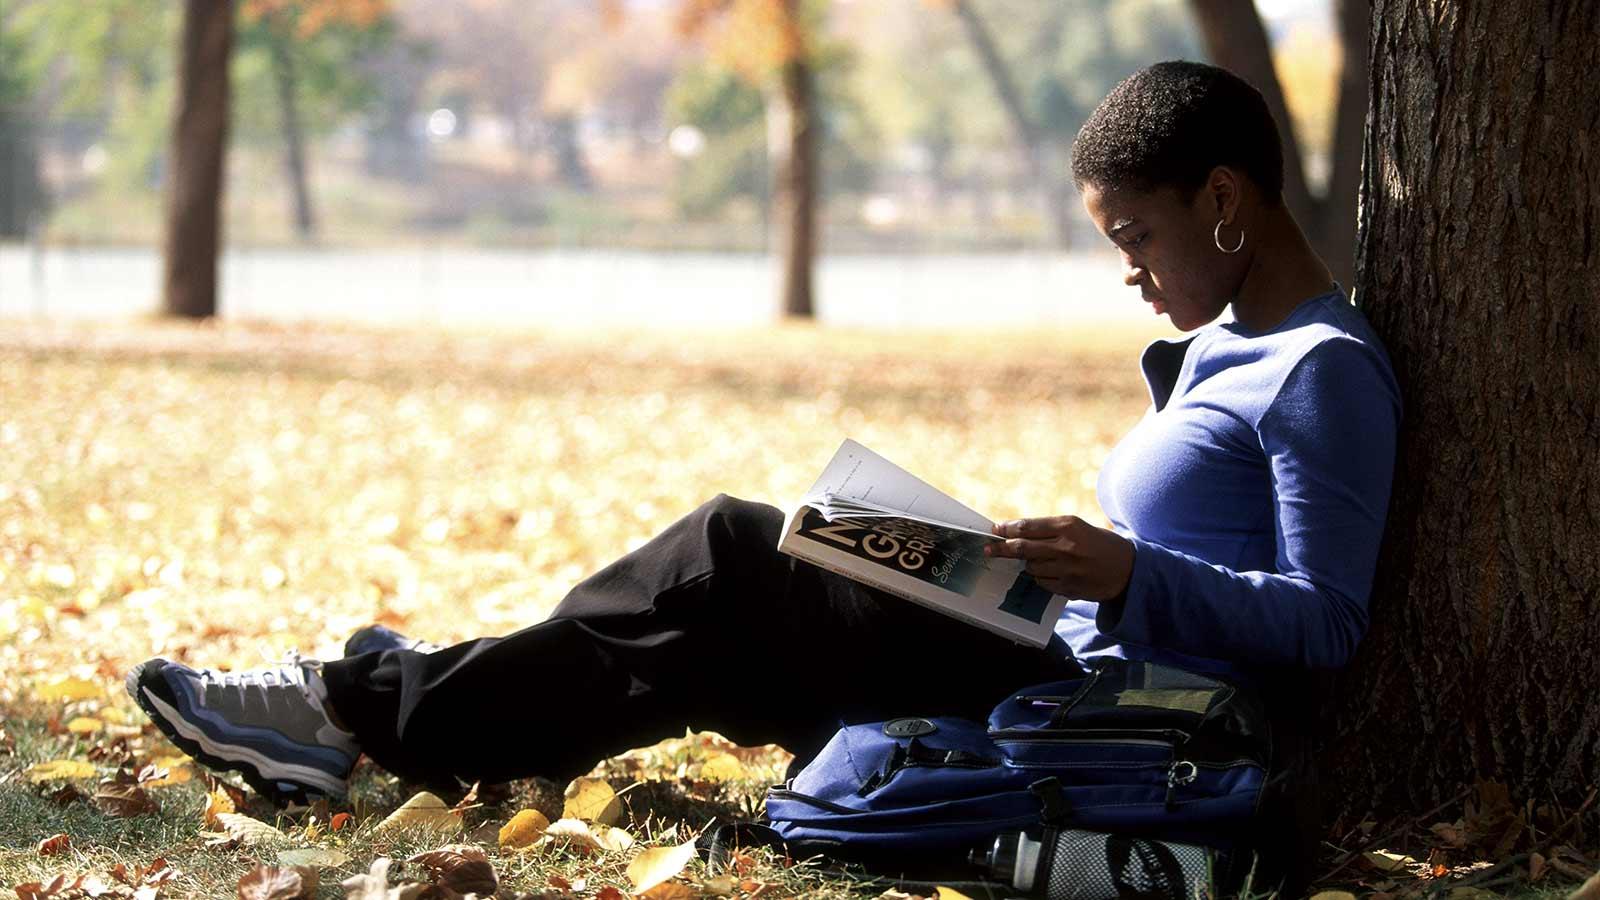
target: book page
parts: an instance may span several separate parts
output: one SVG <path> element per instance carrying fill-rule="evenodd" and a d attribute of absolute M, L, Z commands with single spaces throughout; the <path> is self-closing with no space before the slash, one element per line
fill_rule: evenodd
<path fill-rule="evenodd" d="M 806 498 L 805 504 L 819 511 L 830 521 L 846 518 L 865 519 L 883 519 L 929 526 L 941 532 L 957 533 L 979 541 L 978 546 L 990 542 L 998 542 L 1005 539 L 987 529 L 974 529 L 948 522 L 875 504 L 869 501 L 846 498 L 836 494 L 825 493 L 819 497 L 813 496 Z"/>
<path fill-rule="evenodd" d="M 805 502 L 830 494 L 870 502 L 878 506 L 901 511 L 931 522 L 951 524 L 986 533 L 991 531 L 993 522 L 855 441 L 846 439 L 808 493 Z"/>

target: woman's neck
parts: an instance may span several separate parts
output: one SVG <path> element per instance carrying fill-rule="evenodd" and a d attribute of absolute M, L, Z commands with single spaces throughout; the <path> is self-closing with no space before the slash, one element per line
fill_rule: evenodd
<path fill-rule="evenodd" d="M 1254 247 L 1249 266 L 1232 302 L 1234 320 L 1252 331 L 1267 331 L 1279 325 L 1295 308 L 1308 299 L 1329 292 L 1333 287 L 1332 275 L 1326 265 L 1312 249 L 1300 228 L 1285 206 L 1264 210 L 1257 224 Z"/>

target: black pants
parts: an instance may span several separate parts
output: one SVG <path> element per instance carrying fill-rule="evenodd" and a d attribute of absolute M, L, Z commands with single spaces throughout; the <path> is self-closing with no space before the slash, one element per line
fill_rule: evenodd
<path fill-rule="evenodd" d="M 403 650 L 365 654 L 325 664 L 324 675 L 332 705 L 374 761 L 398 775 L 429 782 L 451 778 L 492 782 L 539 775 L 561 782 L 582 773 L 606 756 L 682 734 L 685 727 L 715 730 L 742 744 L 778 743 L 804 760 L 815 754 L 843 721 L 867 721 L 903 715 L 966 714 L 981 717 L 1013 688 L 1074 676 L 1081 671 L 1059 638 L 1043 649 L 1029 648 L 776 552 L 783 515 L 778 509 L 721 495 L 671 526 L 648 543 L 577 585 L 546 620 L 503 637 L 472 640 L 428 655 Z"/>

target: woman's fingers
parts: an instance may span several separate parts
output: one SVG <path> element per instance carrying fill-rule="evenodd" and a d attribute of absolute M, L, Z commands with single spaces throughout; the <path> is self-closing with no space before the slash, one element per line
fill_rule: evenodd
<path fill-rule="evenodd" d="M 1133 544 L 1114 532 L 1091 525 L 1073 515 L 1014 520 L 994 526 L 995 533 L 1006 539 L 985 546 L 985 555 L 1025 560 L 1025 570 L 1047 589 L 1068 596 L 1099 600 L 1115 596 L 1129 584 L 1135 554 Z"/>
<path fill-rule="evenodd" d="M 994 542 L 986 545 L 986 552 L 992 556 L 1030 560 L 1060 556 L 1071 552 L 1072 546 L 1069 542 L 1064 544 L 1058 540 L 1049 540 L 1018 538 L 1011 538 L 1001 542 Z"/>
<path fill-rule="evenodd" d="M 1069 534 L 1083 523 L 1078 517 L 1070 515 L 1012 520 L 996 525 L 996 533 L 1008 538 L 1020 538 L 1043 539 Z"/>

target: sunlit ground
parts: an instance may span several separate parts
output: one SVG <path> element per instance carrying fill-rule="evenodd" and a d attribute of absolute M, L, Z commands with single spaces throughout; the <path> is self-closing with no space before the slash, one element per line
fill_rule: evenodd
<path fill-rule="evenodd" d="M 35 854 L 35 843 L 88 813 L 55 810 L 19 771 L 41 759 L 86 759 L 108 775 L 114 755 L 92 759 L 92 746 L 120 734 L 140 761 L 164 752 L 121 695 L 120 673 L 154 653 L 205 665 L 256 666 L 288 648 L 333 655 L 353 628 L 378 619 L 439 642 L 505 632 L 541 619 L 572 584 L 719 492 L 784 505 L 800 496 L 844 437 L 856 438 L 992 518 L 1072 512 L 1099 521 L 1093 486 L 1100 462 L 1148 403 L 1136 363 L 1150 326 L 954 335 L 855 332 L 797 327 L 703 333 L 424 333 L 261 326 L 50 326 L 13 323 L 0 343 L 0 700 L 14 748 L 0 747 L 0 816 L 9 835 L 0 845 L 0 885 L 110 862 L 106 856 L 58 862 Z M 198 834 L 202 790 L 163 794 L 162 829 L 83 824 L 130 864 L 164 851 L 194 871 L 210 872 Z M 212 874 L 190 875 L 162 896 L 226 894 L 251 857 L 241 849 Z M 337 878 L 365 868 L 377 851 L 365 844 Z M 375 814 L 399 798 L 380 785 L 368 799 Z M 67 732 L 62 724 L 82 715 L 100 722 L 100 730 Z M 539 867 L 521 866 L 531 891 L 545 880 Z M 93 686 L 44 700 L 74 678 Z"/>

